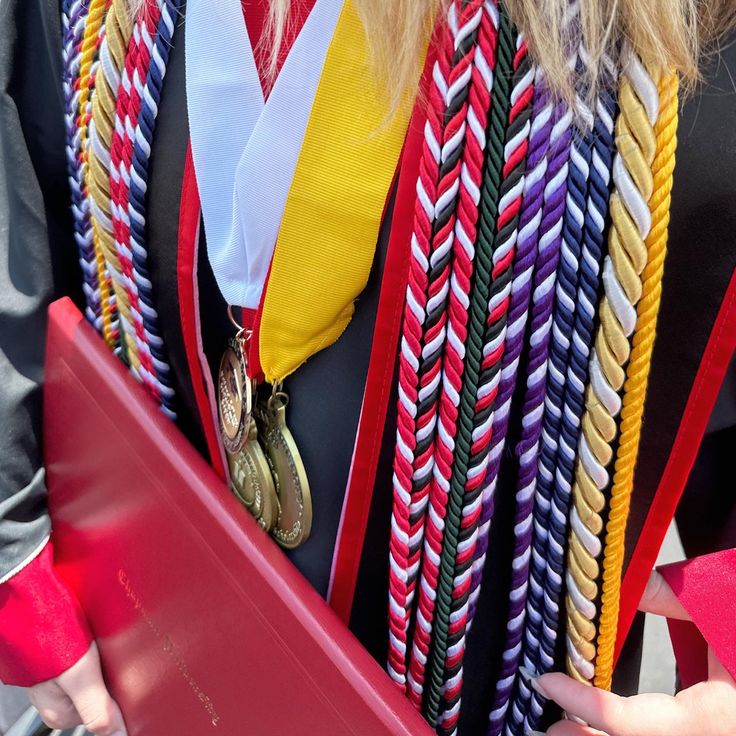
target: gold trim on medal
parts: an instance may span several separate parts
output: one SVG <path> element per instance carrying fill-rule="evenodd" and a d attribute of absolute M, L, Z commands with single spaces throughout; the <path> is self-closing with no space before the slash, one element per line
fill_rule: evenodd
<path fill-rule="evenodd" d="M 273 471 L 280 508 L 280 513 L 271 534 L 282 547 L 289 549 L 297 548 L 307 540 L 311 531 L 313 512 L 311 494 L 306 469 L 293 436 L 286 424 L 286 408 L 288 396 L 274 386 L 274 393 L 268 400 L 259 402 L 256 412 L 259 423 L 259 438 L 270 461 Z"/>
<path fill-rule="evenodd" d="M 228 456 L 232 490 L 236 496 L 254 517 L 261 528 L 268 532 L 272 531 L 280 512 L 280 507 L 276 489 L 274 475 L 270 461 L 264 452 L 258 440 L 255 420 L 251 418 L 248 439 L 239 452 Z"/>
<path fill-rule="evenodd" d="M 251 421 L 253 405 L 253 386 L 247 372 L 247 361 L 245 351 L 245 341 L 239 336 L 229 340 L 221 359 L 218 375 L 218 414 L 221 433 L 225 448 L 231 455 L 239 452 L 248 439 L 248 431 Z"/>

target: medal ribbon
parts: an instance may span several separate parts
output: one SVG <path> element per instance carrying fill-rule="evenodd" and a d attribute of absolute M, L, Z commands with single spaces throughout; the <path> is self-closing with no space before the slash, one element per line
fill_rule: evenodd
<path fill-rule="evenodd" d="M 391 117 L 368 60 L 369 54 L 364 30 L 352 2 L 345 3 L 327 57 L 284 214 L 262 310 L 259 344 L 261 366 L 268 381 L 281 380 L 314 354 L 339 338 L 353 315 L 353 301 L 365 287 L 370 270 L 386 198 L 403 143 L 410 110 L 407 104 Z"/>
<path fill-rule="evenodd" d="M 367 282 L 385 202 L 403 142 L 409 111 L 407 106 L 391 117 L 369 64 L 365 31 L 351 2 L 318 0 L 286 59 L 267 102 L 259 113 L 255 88 L 258 79 L 250 43 L 236 2 L 226 23 L 219 17 L 230 6 L 220 3 L 216 14 L 208 3 L 193 2 L 188 10 L 187 39 L 187 90 L 194 162 L 201 194 L 210 259 L 221 290 L 228 303 L 254 308 L 262 297 L 258 346 L 261 367 L 268 382 L 281 381 L 312 355 L 336 340 L 352 318 L 353 302 Z M 266 295 L 260 296 L 268 273 Z M 225 112 L 221 100 L 230 100 Z M 247 80 L 239 73 L 247 68 Z"/>
<path fill-rule="evenodd" d="M 192 152 L 204 218 L 208 253 L 219 288 L 228 303 L 253 309 L 258 307 L 310 112 L 327 51 L 342 5 L 342 0 L 318 0 L 295 41 L 266 103 L 240 1 L 231 0 L 213 5 L 205 1 L 191 2 L 187 10 L 186 41 L 186 83 Z"/>

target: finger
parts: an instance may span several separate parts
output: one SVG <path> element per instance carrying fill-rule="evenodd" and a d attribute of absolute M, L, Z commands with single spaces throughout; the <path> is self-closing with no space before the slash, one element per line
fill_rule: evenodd
<path fill-rule="evenodd" d="M 669 585 L 660 573 L 653 571 L 639 605 L 639 610 L 673 619 L 691 620 L 689 615 L 677 598 Z"/>
<path fill-rule="evenodd" d="M 697 684 L 679 692 L 676 697 L 683 705 L 687 711 L 697 717 L 697 721 L 687 733 L 702 734 L 709 736 L 731 736 L 736 733 L 736 687 L 732 681 L 711 680 Z"/>
<path fill-rule="evenodd" d="M 649 694 L 624 698 L 609 692 L 583 684 L 561 673 L 549 673 L 538 678 L 532 684 L 541 695 L 555 701 L 567 712 L 578 717 L 595 729 L 620 736 L 670 736 L 681 733 L 688 733 L 687 726 L 692 717 L 674 697 L 658 694 Z"/>
<path fill-rule="evenodd" d="M 81 725 L 82 721 L 73 704 L 60 687 L 53 680 L 29 688 L 28 695 L 30 701 L 48 727 L 52 729 L 67 729 Z"/>
<path fill-rule="evenodd" d="M 563 720 L 550 727 L 546 732 L 545 736 L 607 736 L 602 732 L 573 722 L 568 720 Z M 538 736 L 532 732 L 528 736 Z"/>
<path fill-rule="evenodd" d="M 97 736 L 128 736 L 120 709 L 110 695 L 104 682 L 97 648 L 94 643 L 78 663 L 57 678 L 59 684 L 69 697 L 76 708 L 86 729 Z"/>

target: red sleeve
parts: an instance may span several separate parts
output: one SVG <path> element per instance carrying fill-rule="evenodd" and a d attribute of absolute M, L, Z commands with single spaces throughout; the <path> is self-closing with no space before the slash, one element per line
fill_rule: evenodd
<path fill-rule="evenodd" d="M 674 650 L 683 687 L 688 687 L 707 678 L 707 646 L 711 647 L 716 656 L 734 679 L 736 679 L 736 548 L 704 556 L 660 568 L 661 573 L 691 618 L 693 622 L 670 621 L 669 626 Z"/>
<path fill-rule="evenodd" d="M 52 543 L 47 543 L 40 553 L 16 574 L 0 585 L 0 680 L 6 684 L 30 686 L 57 676 L 74 664 L 90 648 L 92 636 L 80 605 L 72 591 L 54 570 Z"/>

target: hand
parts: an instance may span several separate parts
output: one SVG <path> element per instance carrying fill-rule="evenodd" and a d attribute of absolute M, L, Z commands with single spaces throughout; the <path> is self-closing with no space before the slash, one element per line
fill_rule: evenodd
<path fill-rule="evenodd" d="M 119 707 L 111 697 L 104 682 L 97 645 L 93 643 L 85 655 L 75 664 L 56 678 L 36 685 L 29 689 L 29 699 L 48 726 L 53 729 L 67 729 L 82 725 L 89 731 L 98 736 L 127 736 L 127 732 Z"/>
<path fill-rule="evenodd" d="M 644 694 L 625 698 L 606 691 L 584 685 L 561 673 L 548 673 L 537 678 L 531 683 L 542 695 L 556 702 L 569 714 L 591 725 L 584 726 L 572 721 L 562 721 L 555 724 L 547 731 L 547 736 L 733 736 L 736 732 L 736 683 L 709 648 L 708 655 L 709 671 L 708 680 L 682 691 L 674 696 L 659 694 Z M 651 577 L 640 606 L 640 610 L 689 621 L 689 617 L 662 576 L 654 572 Z"/>

